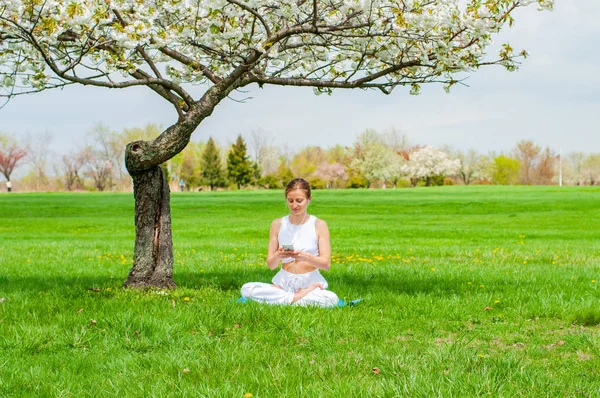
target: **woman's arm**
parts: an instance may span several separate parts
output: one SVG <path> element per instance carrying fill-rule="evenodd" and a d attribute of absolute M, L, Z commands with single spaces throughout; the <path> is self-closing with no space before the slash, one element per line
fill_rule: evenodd
<path fill-rule="evenodd" d="M 305 261 L 316 268 L 329 271 L 330 267 L 331 246 L 330 245 L 330 235 L 327 224 L 324 220 L 317 219 L 316 224 L 317 239 L 318 239 L 319 256 L 315 256 L 309 253 L 297 251 L 292 257 L 295 257 L 297 261 Z"/>
<path fill-rule="evenodd" d="M 279 247 L 278 236 L 281 225 L 281 220 L 280 218 L 273 221 L 271 225 L 270 230 L 268 248 L 267 263 L 268 267 L 272 270 L 276 268 L 279 264 L 282 257 L 281 255 L 282 251 Z"/>

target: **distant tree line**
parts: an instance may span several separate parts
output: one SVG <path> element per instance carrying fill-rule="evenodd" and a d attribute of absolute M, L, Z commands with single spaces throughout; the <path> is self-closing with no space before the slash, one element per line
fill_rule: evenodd
<path fill-rule="evenodd" d="M 162 165 L 174 190 L 196 191 L 201 190 L 258 188 L 280 189 L 293 177 L 305 177 L 314 189 L 335 188 L 371 188 L 404 187 L 462 184 L 541 185 L 596 185 L 600 183 L 600 154 L 572 152 L 562 156 L 547 147 L 543 148 L 529 140 L 520 140 L 510 152 L 481 154 L 474 150 L 463 151 L 445 147 L 414 145 L 398 130 L 392 128 L 380 133 L 370 128 L 362 132 L 351 146 L 338 145 L 325 149 L 318 146 L 308 146 L 296 151 L 276 146 L 272 136 L 260 129 L 253 131 L 247 141 L 241 134 L 231 145 L 221 146 L 211 136 L 206 142 L 192 142 L 179 154 Z M 5 190 L 36 191 L 73 190 L 116 191 L 131 190 L 131 180 L 124 167 L 124 147 L 129 141 L 154 139 L 163 129 L 153 124 L 116 132 L 101 123 L 94 126 L 87 135 L 87 142 L 78 149 L 62 154 L 51 153 L 49 149 L 53 137 L 48 133 L 19 142 L 14 135 L 0 132 L 0 172 L 5 178 Z M 10 179 L 17 168 L 24 168 L 20 178 L 14 182 Z"/>

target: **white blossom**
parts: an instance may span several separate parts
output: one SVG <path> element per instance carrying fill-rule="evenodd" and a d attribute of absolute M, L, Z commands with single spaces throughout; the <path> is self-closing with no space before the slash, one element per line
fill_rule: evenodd
<path fill-rule="evenodd" d="M 504 0 L 489 2 L 453 0 L 417 1 L 350 0 L 342 2 L 317 2 L 316 21 L 312 2 L 292 0 L 251 0 L 236 2 L 225 0 L 1 0 L 0 5 L 0 96 L 10 97 L 33 86 L 38 89 L 48 88 L 71 81 L 75 77 L 95 75 L 97 80 L 106 81 L 116 73 L 129 77 L 134 70 L 149 70 L 150 62 L 164 70 L 167 63 L 174 64 L 167 74 L 182 83 L 204 83 L 208 77 L 196 66 L 200 64 L 217 76 L 227 76 L 255 51 L 262 55 L 253 72 L 257 75 L 287 79 L 304 79 L 343 83 L 351 76 L 357 78 L 376 75 L 388 70 L 393 64 L 412 63 L 392 74 L 388 73 L 377 82 L 387 81 L 388 87 L 405 86 L 417 93 L 416 85 L 436 81 L 449 82 L 457 71 L 473 71 L 486 60 L 486 48 L 507 21 L 505 17 L 515 3 L 518 7 L 536 4 L 541 9 L 552 9 L 553 0 L 522 0 L 516 3 Z M 499 63 L 512 71 L 517 65 L 513 51 L 504 53 Z M 163 53 L 166 47 L 193 62 L 183 63 Z M 304 27 L 303 32 L 286 35 L 290 29 Z"/>
<path fill-rule="evenodd" d="M 452 160 L 446 153 L 435 147 L 431 146 L 426 146 L 416 150 L 410 154 L 409 160 L 404 169 L 404 170 L 409 177 L 418 179 L 423 178 L 430 178 L 438 176 L 447 176 L 454 175 L 459 172 L 461 163 L 460 160 L 456 159 Z"/>

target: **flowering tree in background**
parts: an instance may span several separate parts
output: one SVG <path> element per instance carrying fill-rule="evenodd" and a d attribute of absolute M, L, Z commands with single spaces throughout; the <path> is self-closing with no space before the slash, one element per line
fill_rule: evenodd
<path fill-rule="evenodd" d="M 447 154 L 439 149 L 432 146 L 426 146 L 416 150 L 410 154 L 410 158 L 405 167 L 407 175 L 414 179 L 424 179 L 427 187 L 431 185 L 431 179 L 435 177 L 453 175 L 458 173 L 460 169 L 460 159 L 451 160 Z"/>
<path fill-rule="evenodd" d="M 492 169 L 493 169 L 492 160 L 489 156 L 478 154 L 474 149 L 470 149 L 466 152 L 458 151 L 453 155 L 460 161 L 460 168 L 458 172 L 459 177 L 465 185 L 468 185 L 475 181 L 480 180 L 491 179 Z"/>
<path fill-rule="evenodd" d="M 119 89 L 141 86 L 148 87 L 173 107 L 178 119 L 153 140 L 131 142 L 126 149 L 126 166 L 134 182 L 136 236 L 133 265 L 125 286 L 175 287 L 172 277 L 173 260 L 168 182 L 160 165 L 183 150 L 196 129 L 232 91 L 252 84 L 313 87 L 318 94 L 338 88 L 378 89 L 388 94 L 397 87 L 409 87 L 412 94 L 418 93 L 422 84 L 441 83 L 447 88 L 459 83 L 464 74 L 485 65 L 497 64 L 514 71 L 525 52 L 515 53 L 510 44 L 503 45 L 496 60 L 486 58 L 486 50 L 504 25 L 513 23 L 513 12 L 522 7 L 535 4 L 542 9 L 551 9 L 553 0 L 443 0 L 417 1 L 350 0 L 341 2 L 293 0 L 264 1 L 218 0 L 77 0 L 3 0 L 0 6 L 0 96 L 10 98 L 20 95 L 73 84 Z M 190 85 L 202 84 L 207 89 L 197 97 L 189 89 Z"/>
<path fill-rule="evenodd" d="M 104 153 L 100 150 L 91 146 L 87 146 L 83 151 L 84 162 L 87 167 L 85 174 L 93 179 L 95 188 L 99 191 L 104 191 L 107 187 L 112 188 L 111 183 L 113 167 L 111 160 L 106 158 Z"/>
<path fill-rule="evenodd" d="M 315 172 L 315 176 L 324 180 L 328 182 L 328 187 L 333 188 L 335 180 L 346 179 L 347 175 L 345 167 L 339 163 L 334 163 L 322 162 L 317 168 Z"/>
<path fill-rule="evenodd" d="M 406 166 L 407 162 L 401 153 L 397 153 L 393 151 L 389 151 L 386 155 L 389 159 L 389 163 L 384 173 L 384 181 L 391 182 L 393 187 L 396 188 L 399 180 L 407 177 L 407 173 Z"/>
<path fill-rule="evenodd" d="M 385 182 L 391 182 L 395 185 L 399 178 L 405 174 L 403 167 L 404 159 L 399 155 L 388 147 L 378 142 L 376 142 L 364 150 L 361 157 L 354 159 L 351 166 L 359 171 L 364 176 L 367 181 L 368 188 L 374 180 L 382 180 L 385 187 Z"/>
<path fill-rule="evenodd" d="M 10 177 L 15 169 L 20 163 L 24 162 L 28 153 L 27 149 L 22 147 L 10 136 L 0 133 L 0 172 L 6 178 L 7 184 L 7 191 L 11 191 Z"/>

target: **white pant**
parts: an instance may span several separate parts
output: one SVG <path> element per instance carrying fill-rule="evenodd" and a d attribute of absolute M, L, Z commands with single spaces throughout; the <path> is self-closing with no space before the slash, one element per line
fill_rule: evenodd
<path fill-rule="evenodd" d="M 267 283 L 255 282 L 251 282 L 247 283 L 242 286 L 241 293 L 244 298 L 269 304 L 274 304 L 287 305 L 291 304 L 303 306 L 314 305 L 324 307 L 332 307 L 338 304 L 338 298 L 335 293 L 325 290 L 328 286 L 326 281 L 317 270 L 308 273 L 300 274 L 294 274 L 281 269 L 272 280 L 274 285 L 282 286 L 279 288 Z M 293 302 L 295 292 L 302 288 L 308 287 L 313 282 L 322 283 L 323 289 L 315 289 L 296 302 Z"/>

